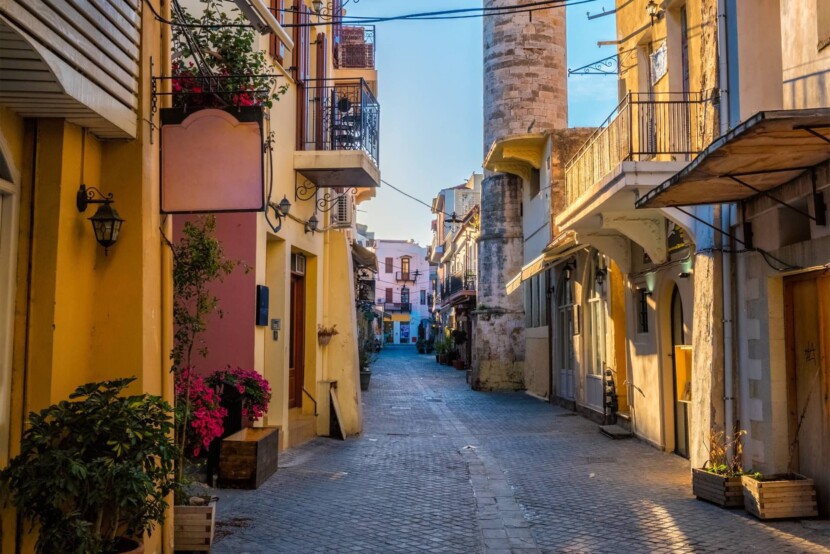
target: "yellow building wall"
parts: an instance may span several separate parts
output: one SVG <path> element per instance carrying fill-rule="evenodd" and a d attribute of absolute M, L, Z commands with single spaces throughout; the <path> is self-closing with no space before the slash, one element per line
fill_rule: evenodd
<path fill-rule="evenodd" d="M 341 420 L 341 429 L 348 435 L 358 434 L 362 429 L 361 394 L 359 383 L 358 332 L 354 293 L 355 294 L 351 248 L 344 234 L 337 232 L 327 232 L 326 237 L 326 262 L 323 325 L 329 327 L 335 324 L 339 332 L 323 350 L 324 379 L 337 382 L 336 394 L 340 410 Z"/>
<path fill-rule="evenodd" d="M 157 142 L 152 145 L 150 126 L 142 121 L 136 140 L 103 142 L 76 125 L 57 118 L 25 121 L 0 108 L 0 132 L 20 173 L 20 201 L 10 414 L 2 414 L 3 428 L 8 430 L 8 449 L 11 456 L 20 452 L 20 441 L 26 414 L 62 400 L 83 383 L 135 376 L 130 392 L 156 394 L 173 401 L 168 355 L 172 340 L 169 259 L 160 231 Z M 113 195 L 116 209 L 125 220 L 119 240 L 105 256 L 88 220 L 99 206 L 91 204 L 83 215 L 76 208 L 76 193 L 82 183 Z M 139 113 L 150 119 L 150 57 L 160 60 L 166 57 L 161 47 L 164 31 L 145 10 L 142 32 L 141 83 Z M 3 514 L 2 552 L 33 552 L 34 538 L 25 527 L 17 527 L 15 514 L 6 508 Z M 172 517 L 145 542 L 146 553 L 172 552 Z M 24 535 L 17 538 L 15 529 L 23 530 Z"/>

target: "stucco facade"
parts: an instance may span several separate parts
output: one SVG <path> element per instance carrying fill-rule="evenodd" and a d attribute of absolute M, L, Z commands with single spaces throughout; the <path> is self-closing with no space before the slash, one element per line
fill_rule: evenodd
<path fill-rule="evenodd" d="M 423 327 L 426 336 L 430 322 L 430 308 L 427 302 L 427 296 L 432 292 L 429 278 L 430 272 L 426 248 L 410 240 L 395 240 L 377 239 L 375 252 L 378 259 L 378 273 L 376 277 L 376 301 L 384 310 L 383 335 L 383 342 L 387 344 L 415 344 L 419 335 L 419 328 Z"/>

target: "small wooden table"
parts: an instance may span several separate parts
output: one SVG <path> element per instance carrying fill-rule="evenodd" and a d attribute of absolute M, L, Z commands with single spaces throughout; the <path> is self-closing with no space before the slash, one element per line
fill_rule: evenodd
<path fill-rule="evenodd" d="M 280 427 L 264 427 L 262 428 L 246 428 L 223 439 L 221 445 L 219 465 L 219 488 L 255 489 L 262 485 L 278 468 L 278 440 Z"/>

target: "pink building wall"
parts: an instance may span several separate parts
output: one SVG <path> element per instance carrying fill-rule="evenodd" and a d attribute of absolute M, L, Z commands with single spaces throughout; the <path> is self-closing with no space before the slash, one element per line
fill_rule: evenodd
<path fill-rule="evenodd" d="M 221 241 L 225 258 L 239 262 L 233 272 L 220 283 L 215 283 L 211 290 L 219 299 L 219 307 L 224 315 L 220 318 L 217 312 L 208 318 L 207 331 L 199 338 L 208 349 L 207 357 L 203 358 L 194 352 L 194 365 L 198 373 L 205 374 L 229 365 L 252 369 L 254 365 L 255 316 L 256 302 L 256 283 L 254 269 L 256 262 L 256 213 L 216 214 L 216 237 Z M 178 215 L 173 218 L 174 242 L 179 242 L 185 221 L 196 221 L 199 216 Z M 245 266 L 250 266 L 251 271 L 245 272 Z M 198 343 L 193 350 L 200 348 Z"/>

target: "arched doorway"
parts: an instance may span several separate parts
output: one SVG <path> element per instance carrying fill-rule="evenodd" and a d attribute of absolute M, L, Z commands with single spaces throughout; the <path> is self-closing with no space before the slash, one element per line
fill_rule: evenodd
<path fill-rule="evenodd" d="M 567 400 L 574 400 L 574 377 L 576 364 L 574 342 L 574 337 L 576 330 L 574 295 L 574 286 L 571 266 L 566 265 L 563 271 L 557 287 L 556 322 L 556 361 L 558 390 L 557 395 L 561 398 Z"/>
<path fill-rule="evenodd" d="M 690 391 L 684 373 L 680 371 L 682 362 L 679 358 L 679 351 L 676 347 L 686 345 L 682 299 L 679 289 L 675 283 L 672 291 L 670 312 L 671 332 L 672 390 L 675 447 L 674 452 L 682 457 L 689 458 L 689 411 Z"/>

